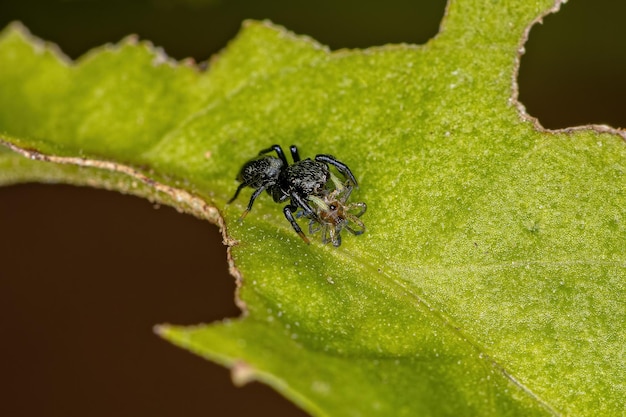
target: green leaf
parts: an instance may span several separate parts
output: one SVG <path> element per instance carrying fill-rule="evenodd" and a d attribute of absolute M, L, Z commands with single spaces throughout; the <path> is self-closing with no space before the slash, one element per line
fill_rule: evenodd
<path fill-rule="evenodd" d="M 515 81 L 520 49 L 530 24 L 561 2 L 509 0 L 487 3 L 477 0 L 451 1 L 440 35 L 423 46 L 400 45 L 332 53 L 308 38 L 299 37 L 266 22 L 249 22 L 205 74 L 188 64 L 173 62 L 149 45 L 130 38 L 115 46 L 105 46 L 72 64 L 13 24 L 0 37 L 0 138 L 0 184 L 27 181 L 61 181 L 115 189 L 158 200 L 223 225 L 244 314 L 239 320 L 194 327 L 158 326 L 157 332 L 173 342 L 233 369 L 234 381 L 263 380 L 314 415 L 358 416 L 421 415 L 622 415 L 625 404 L 626 251 L 625 144 L 618 132 L 604 126 L 545 132 L 517 106 Z M 234 178 L 241 164 L 272 143 L 297 144 L 304 157 L 329 152 L 351 166 L 361 185 L 352 199 L 368 203 L 364 236 L 344 235 L 343 246 L 304 245 L 269 197 L 261 196 L 244 222 L 237 221 L 251 193 L 247 189 L 235 204 L 225 205 L 237 186 Z"/>

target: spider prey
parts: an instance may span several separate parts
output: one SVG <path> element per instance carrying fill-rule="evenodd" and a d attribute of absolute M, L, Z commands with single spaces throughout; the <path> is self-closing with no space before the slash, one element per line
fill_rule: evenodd
<path fill-rule="evenodd" d="M 348 184 L 325 193 L 322 197 L 315 196 L 310 198 L 314 201 L 317 211 L 317 218 L 311 218 L 309 224 L 309 233 L 313 234 L 322 231 L 322 243 L 325 244 L 332 242 L 333 246 L 338 247 L 341 245 L 341 237 L 340 233 L 344 228 L 354 235 L 359 235 L 365 232 L 365 224 L 358 218 L 365 213 L 367 207 L 364 202 L 358 202 L 345 204 L 349 197 L 353 189 L 352 184 Z M 297 216 L 305 216 L 304 212 L 298 212 Z"/>
<path fill-rule="evenodd" d="M 270 194 L 275 202 L 289 202 L 283 209 L 284 215 L 298 235 L 309 245 L 309 240 L 304 234 L 294 218 L 293 213 L 301 209 L 304 216 L 314 221 L 324 224 L 317 214 L 325 214 L 329 209 L 319 208 L 315 209 L 311 207 L 311 202 L 317 204 L 329 195 L 328 187 L 330 182 L 337 188 L 344 188 L 343 183 L 329 170 L 329 165 L 333 166 L 345 177 L 345 183 L 352 187 L 357 187 L 357 182 L 349 167 L 332 156 L 325 154 L 317 154 L 313 161 L 309 158 L 302 160 L 295 145 L 289 147 L 294 164 L 289 165 L 282 148 L 277 144 L 261 151 L 257 157 L 245 163 L 241 169 L 236 179 L 241 182 L 234 195 L 227 203 L 233 202 L 243 188 L 248 187 L 255 189 L 241 218 L 245 217 L 251 209 L 256 198 L 265 190 Z M 268 155 L 273 151 L 278 156 Z"/>

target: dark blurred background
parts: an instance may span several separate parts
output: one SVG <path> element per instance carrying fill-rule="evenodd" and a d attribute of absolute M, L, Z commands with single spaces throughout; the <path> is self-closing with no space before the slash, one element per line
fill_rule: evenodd
<path fill-rule="evenodd" d="M 252 415 L 293 416 L 306 415 L 270 389 L 256 382 L 240 389 L 233 386 L 227 370 L 163 342 L 151 332 L 156 323 L 196 324 L 239 315 L 233 300 L 234 284 L 227 271 L 226 252 L 216 227 L 165 207 L 157 208 L 145 200 L 104 191 L 60 185 L 19 185 L 0 189 L 0 416 L 235 416 Z M 436 33 L 445 9 L 443 0 L 332 1 L 184 0 L 123 1 L 119 0 L 0 0 L 0 27 L 19 19 L 38 37 L 57 43 L 72 59 L 101 44 L 115 42 L 133 32 L 163 48 L 170 56 L 204 61 L 235 36 L 243 19 L 269 19 L 298 33 L 309 35 L 332 48 L 359 48 L 398 42 L 423 43 Z M 626 33 L 622 28 L 626 13 L 626 3 L 603 0 L 571 0 L 559 14 L 550 16 L 532 30 L 520 71 L 520 98 L 530 114 L 538 118 L 544 127 L 558 128 L 598 122 L 626 128 L 623 100 L 626 96 Z"/>

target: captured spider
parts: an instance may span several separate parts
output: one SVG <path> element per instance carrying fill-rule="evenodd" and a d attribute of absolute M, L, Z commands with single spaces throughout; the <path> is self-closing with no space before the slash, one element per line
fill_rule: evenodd
<path fill-rule="evenodd" d="M 289 147 L 294 164 L 289 165 L 282 149 L 279 145 L 274 145 L 269 148 L 262 150 L 257 157 L 245 163 L 241 169 L 236 179 L 241 182 L 234 195 L 228 202 L 228 204 L 234 201 L 244 187 L 250 187 L 255 189 L 241 218 L 245 217 L 251 209 L 256 198 L 265 190 L 270 194 L 277 203 L 289 201 L 283 209 L 284 215 L 298 235 L 309 245 L 309 240 L 304 234 L 294 218 L 293 213 L 301 208 L 304 216 L 323 224 L 318 217 L 317 213 L 325 211 L 320 209 L 315 210 L 310 206 L 311 201 L 322 201 L 328 193 L 328 184 L 332 181 L 336 188 L 344 188 L 343 183 L 329 170 L 329 165 L 333 166 L 344 176 L 346 184 L 352 187 L 357 187 L 357 181 L 348 166 L 328 154 L 317 154 L 313 161 L 309 158 L 302 160 L 295 145 Z M 273 151 L 278 157 L 267 154 Z"/>
<path fill-rule="evenodd" d="M 366 229 L 364 223 L 358 218 L 365 213 L 367 206 L 364 202 L 358 202 L 345 204 L 349 197 L 353 189 L 352 185 L 346 183 L 346 186 L 338 187 L 332 191 L 326 193 L 321 197 L 316 196 L 311 198 L 315 204 L 317 218 L 310 218 L 309 227 L 309 233 L 312 234 L 322 231 L 322 243 L 325 244 L 332 242 L 333 246 L 338 247 L 341 245 L 341 237 L 340 233 L 344 228 L 354 235 L 359 235 L 364 233 Z M 297 212 L 297 217 L 305 216 L 304 212 Z"/>

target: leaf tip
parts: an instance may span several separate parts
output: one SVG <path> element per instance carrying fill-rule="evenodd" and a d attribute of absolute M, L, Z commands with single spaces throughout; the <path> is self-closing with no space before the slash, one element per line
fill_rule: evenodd
<path fill-rule="evenodd" d="M 168 327 L 168 326 L 163 324 L 153 325 L 153 332 L 157 335 L 161 337 L 165 337 L 163 336 L 167 333 Z"/>
<path fill-rule="evenodd" d="M 256 370 L 248 363 L 242 360 L 238 360 L 232 365 L 231 370 L 231 380 L 235 386 L 240 387 L 247 385 L 247 384 L 256 380 Z"/>
<path fill-rule="evenodd" d="M 242 33 L 250 31 L 264 31 L 273 32 L 279 39 L 283 39 L 294 42 L 304 44 L 315 49 L 329 53 L 330 49 L 329 47 L 320 43 L 309 35 L 297 34 L 283 26 L 275 23 L 267 19 L 262 20 L 246 19 L 242 24 Z"/>
<path fill-rule="evenodd" d="M 29 45 L 33 49 L 35 53 L 42 55 L 47 53 L 53 56 L 66 65 L 70 65 L 72 61 L 61 49 L 59 46 L 54 43 L 45 41 L 32 34 L 30 30 L 20 21 L 13 21 L 0 31 L 0 43 L 12 41 Z"/>
<path fill-rule="evenodd" d="M 12 21 L 3 29 L 2 29 L 1 33 L 3 36 L 7 33 L 23 33 L 28 34 L 30 33 L 26 26 L 20 21 Z"/>

